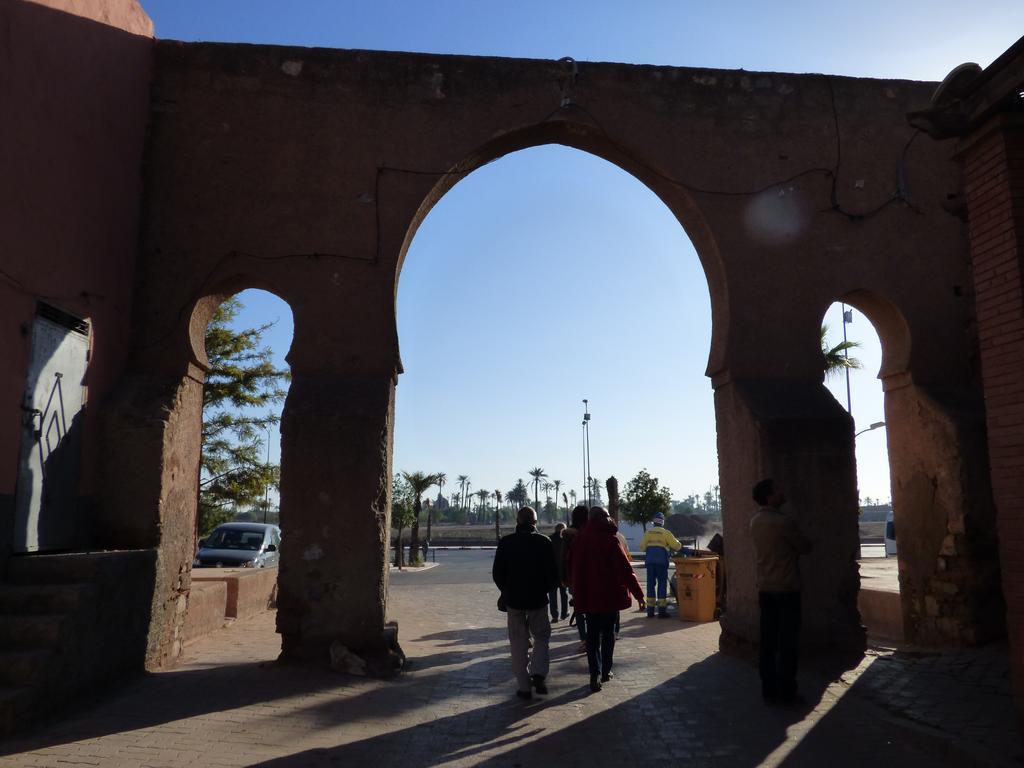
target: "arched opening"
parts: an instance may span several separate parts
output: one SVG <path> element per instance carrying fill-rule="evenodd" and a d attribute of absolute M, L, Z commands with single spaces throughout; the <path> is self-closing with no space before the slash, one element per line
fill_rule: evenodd
<path fill-rule="evenodd" d="M 824 384 L 852 419 L 857 482 L 860 586 L 858 609 L 870 639 L 901 642 L 904 638 L 898 567 L 898 546 L 894 535 L 900 529 L 892 499 L 892 475 L 889 458 L 884 385 L 886 378 L 906 376 L 909 340 L 905 325 L 894 309 L 867 292 L 855 292 L 829 307 L 822 320 L 821 340 L 825 366 Z M 867 311 L 884 322 L 887 341 L 884 345 Z"/>
<path fill-rule="evenodd" d="M 856 290 L 838 297 L 844 304 L 863 315 L 877 333 L 877 345 L 866 324 L 847 324 L 848 337 L 865 342 L 865 369 L 850 374 L 861 499 L 885 489 L 885 463 L 889 468 L 893 528 L 899 577 L 894 583 L 891 563 L 873 580 L 868 560 L 862 560 L 860 608 L 863 622 L 880 637 L 927 645 L 974 645 L 1002 634 L 1001 596 L 996 589 L 992 501 L 984 469 L 983 433 L 971 391 L 934 385 L 928 375 L 932 345 L 914 344 L 908 322 L 894 304 L 874 291 Z M 871 426 L 884 420 L 886 461 L 881 447 L 861 440 L 880 440 Z M 836 381 L 832 391 L 846 408 L 845 381 Z M 876 365 L 881 388 L 869 379 Z M 915 365 L 925 372 L 920 382 L 915 375 Z M 877 416 L 880 402 L 884 409 L 884 419 Z M 878 525 L 884 541 L 887 526 Z M 843 319 L 832 310 L 839 328 Z M 899 588 L 898 613 L 894 593 Z"/>
<path fill-rule="evenodd" d="M 190 321 L 192 349 L 197 364 L 205 371 L 202 402 L 201 445 L 195 527 L 196 550 L 192 566 L 190 590 L 182 634 L 185 643 L 200 638 L 229 619 L 251 618 L 254 614 L 276 606 L 278 573 L 282 552 L 280 420 L 290 375 L 285 357 L 292 340 L 293 324 L 290 306 L 275 294 L 258 288 L 235 292 L 217 292 L 198 301 Z"/>
<path fill-rule="evenodd" d="M 435 546 L 490 545 L 513 529 L 515 508 L 526 502 L 537 505 L 544 533 L 577 502 L 608 502 L 607 477 L 615 476 L 622 501 L 628 499 L 632 482 L 643 469 L 672 491 L 670 512 L 689 520 L 688 536 L 702 544 L 721 527 L 713 395 L 706 373 L 719 366 L 711 339 L 716 292 L 680 224 L 681 210 L 698 219 L 677 190 L 669 190 L 671 208 L 635 163 L 619 162 L 585 141 L 551 143 L 553 136 L 534 136 L 535 148 L 520 134 L 513 142 L 492 146 L 470 165 L 474 172 L 443 177 L 425 202 L 408 236 L 397 301 L 397 325 L 404 371 L 397 388 L 393 472 L 444 473 L 444 485 L 428 488 L 433 511 L 423 508 L 420 536 L 430 520 L 433 557 L 455 564 L 490 593 L 490 553 L 450 553 Z M 392 616 L 402 619 L 401 578 L 392 573 Z M 622 525 L 631 547 L 638 545 L 643 525 Z M 589 469 L 583 420 L 589 411 Z M 479 602 L 492 612 L 494 602 L 489 596 Z"/>

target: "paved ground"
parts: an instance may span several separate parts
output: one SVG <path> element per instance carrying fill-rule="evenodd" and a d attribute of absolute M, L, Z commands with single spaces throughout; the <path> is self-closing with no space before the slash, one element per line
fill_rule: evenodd
<path fill-rule="evenodd" d="M 391 682 L 354 678 L 275 663 L 279 644 L 270 613 L 239 623 L 191 646 L 185 663 L 177 670 L 145 677 L 1 748 L 0 766 L 355 766 L 384 763 L 409 768 L 433 766 L 622 766 L 631 761 L 692 766 L 937 766 L 1010 765 L 1020 754 L 1006 691 L 968 685 L 950 673 L 946 657 L 868 657 L 860 668 L 833 682 L 808 670 L 803 687 L 813 707 L 803 712 L 765 708 L 759 700 L 755 669 L 747 662 L 717 653 L 717 624 L 695 625 L 626 614 L 616 656 L 616 678 L 597 694 L 588 692 L 585 658 L 575 654 L 576 632 L 560 623 L 554 631 L 550 696 L 526 704 L 514 698 L 501 615 L 494 608 L 496 593 L 488 578 L 491 553 L 453 552 L 438 558 L 441 565 L 428 571 L 392 573 L 391 614 L 401 622 L 401 641 L 411 661 L 408 673 Z M 961 658 L 965 669 L 986 681 L 998 674 L 999 649 L 989 655 L 990 672 L 977 658 Z M 962 723 L 951 731 L 943 716 L 968 709 L 990 725 Z M 910 711 L 878 704 L 902 698 L 930 703 L 915 721 Z"/>

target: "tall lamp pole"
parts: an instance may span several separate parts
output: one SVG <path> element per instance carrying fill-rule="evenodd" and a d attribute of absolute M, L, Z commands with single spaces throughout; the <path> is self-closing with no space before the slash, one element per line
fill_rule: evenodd
<path fill-rule="evenodd" d="M 588 399 L 583 399 L 585 410 L 582 423 L 584 439 L 584 479 L 586 487 L 587 504 L 588 509 L 591 504 L 591 485 L 590 481 L 591 475 L 591 471 L 589 441 L 589 425 L 591 418 L 588 405 Z"/>
<path fill-rule="evenodd" d="M 849 357 L 847 343 L 847 331 L 846 327 L 848 323 L 852 323 L 853 315 L 852 310 L 847 310 L 845 303 L 841 303 L 843 319 L 842 326 L 843 327 L 844 357 L 848 360 Z M 845 368 L 846 385 L 848 405 L 848 412 L 852 417 L 852 407 L 850 381 L 850 369 L 848 364 Z"/>
<path fill-rule="evenodd" d="M 271 426 L 269 423 L 267 426 L 268 439 L 267 446 L 267 456 L 265 470 L 265 491 L 263 524 L 267 524 L 267 520 L 269 504 L 269 480 L 270 458 L 271 432 Z"/>

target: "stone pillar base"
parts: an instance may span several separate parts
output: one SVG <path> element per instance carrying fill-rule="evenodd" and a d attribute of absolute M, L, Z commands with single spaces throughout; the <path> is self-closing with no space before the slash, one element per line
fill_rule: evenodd
<path fill-rule="evenodd" d="M 379 678 L 392 677 L 402 672 L 407 660 L 398 641 L 398 623 L 392 620 L 383 627 L 379 643 L 361 644 L 354 648 L 348 647 L 341 638 L 319 637 L 303 637 L 296 635 L 282 634 L 282 651 L 279 658 L 283 661 L 327 666 L 340 673 Z"/>

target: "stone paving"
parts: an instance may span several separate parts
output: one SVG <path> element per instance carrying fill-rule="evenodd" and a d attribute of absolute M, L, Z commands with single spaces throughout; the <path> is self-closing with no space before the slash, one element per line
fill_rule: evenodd
<path fill-rule="evenodd" d="M 390 613 L 401 622 L 401 642 L 411 661 L 408 673 L 392 681 L 369 680 L 276 663 L 279 642 L 270 612 L 238 623 L 190 646 L 184 663 L 176 670 L 140 678 L 0 747 L 0 766 L 352 766 L 383 762 L 409 768 L 433 766 L 621 766 L 631 761 L 692 766 L 938 766 L 1011 765 L 1020 752 L 1014 729 L 993 735 L 1001 720 L 969 740 L 947 731 L 945 713 L 958 709 L 964 680 L 947 675 L 943 662 L 930 657 L 873 656 L 835 682 L 809 671 L 801 681 L 811 706 L 802 711 L 765 708 L 760 701 L 755 669 L 746 661 L 717 653 L 718 624 L 695 625 L 625 613 L 613 679 L 599 694 L 589 693 L 585 658 L 575 653 L 577 633 L 562 622 L 555 625 L 549 695 L 526 703 L 515 699 L 502 619 L 493 606 L 496 593 L 483 568 L 475 580 L 459 583 L 437 581 L 443 565 L 431 573 L 392 576 Z M 916 723 L 876 703 L 906 692 L 909 700 L 930 702 Z M 1010 715 L 1008 695 L 984 689 L 998 698 L 982 710 Z"/>

